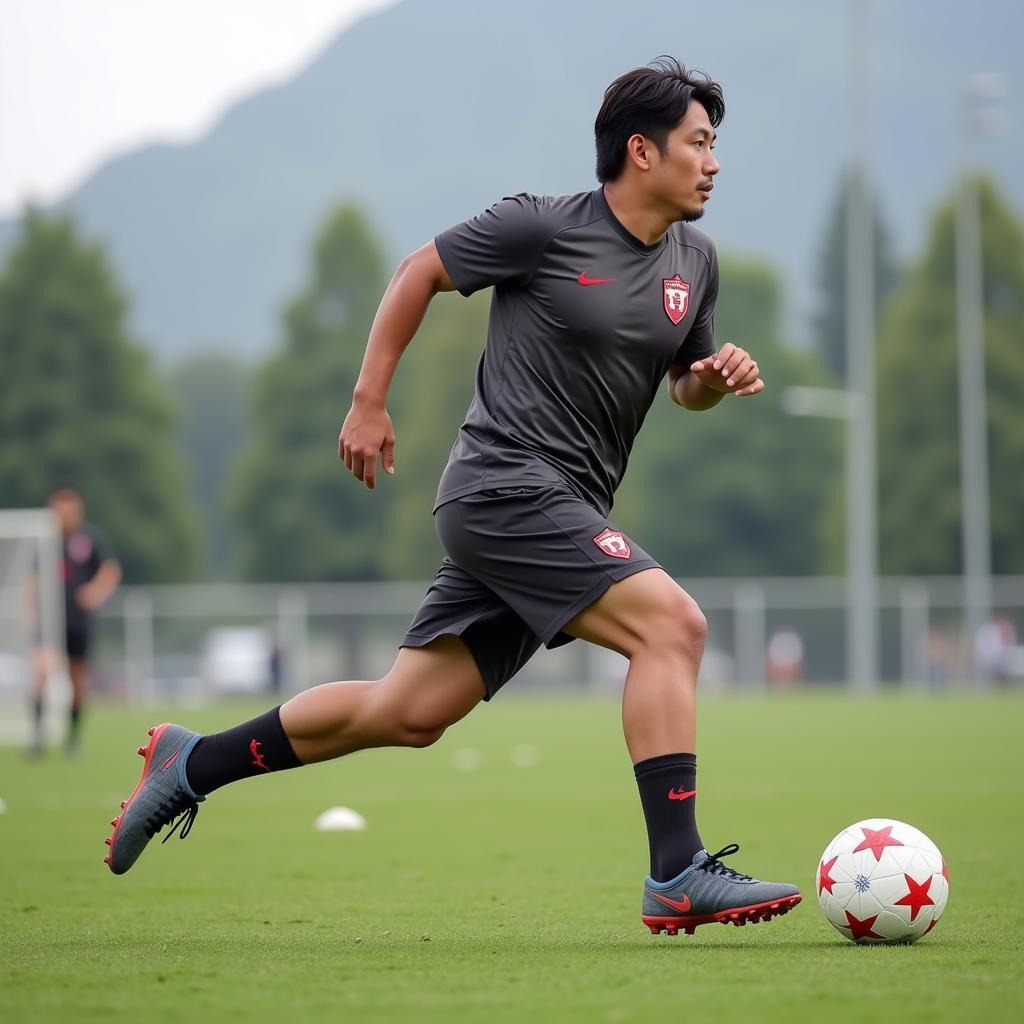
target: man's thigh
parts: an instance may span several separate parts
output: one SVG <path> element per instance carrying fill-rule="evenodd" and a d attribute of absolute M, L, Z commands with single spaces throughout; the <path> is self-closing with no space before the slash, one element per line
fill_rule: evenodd
<path fill-rule="evenodd" d="M 484 700 L 488 700 L 525 665 L 540 646 L 540 640 L 520 617 L 481 582 L 446 558 L 418 609 L 403 639 L 397 669 L 410 662 L 410 658 L 401 656 L 432 649 L 447 641 L 455 641 L 470 654 L 476 671 L 482 680 Z"/>
<path fill-rule="evenodd" d="M 619 581 L 659 566 L 656 561 L 597 510 L 570 492 L 547 486 L 496 489 L 466 496 L 439 507 L 436 517 L 438 533 L 452 562 L 515 612 L 548 647 L 557 647 L 573 639 L 562 628 Z"/>

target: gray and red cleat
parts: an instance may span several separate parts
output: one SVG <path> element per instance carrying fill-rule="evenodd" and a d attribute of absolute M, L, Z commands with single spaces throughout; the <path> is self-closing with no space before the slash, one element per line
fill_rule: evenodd
<path fill-rule="evenodd" d="M 151 838 L 165 826 L 178 819 L 165 838 L 165 842 L 181 824 L 180 838 L 186 838 L 198 812 L 198 804 L 206 798 L 193 792 L 186 781 L 185 766 L 188 755 L 202 736 L 181 726 L 165 723 L 149 729 L 150 741 L 148 746 L 139 748 L 138 753 L 146 758 L 141 778 L 130 797 L 121 804 L 122 813 L 111 822 L 114 827 L 114 833 L 105 841 L 111 852 L 104 859 L 114 874 L 123 874 L 134 864 Z"/>
<path fill-rule="evenodd" d="M 726 866 L 719 858 L 738 852 L 738 844 L 732 844 L 712 855 L 701 849 L 694 857 L 692 864 L 677 877 L 667 882 L 659 883 L 648 877 L 645 882 L 641 919 L 654 935 L 664 931 L 673 936 L 681 930 L 691 935 L 698 925 L 716 922 L 739 925 L 768 920 L 774 916 L 784 914 L 801 901 L 799 891 L 794 885 L 759 881 Z"/>

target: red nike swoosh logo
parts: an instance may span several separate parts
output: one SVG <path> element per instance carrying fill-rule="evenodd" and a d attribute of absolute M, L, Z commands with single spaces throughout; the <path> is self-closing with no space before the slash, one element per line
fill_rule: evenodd
<path fill-rule="evenodd" d="M 578 279 L 578 283 L 583 286 L 596 285 L 614 282 L 616 278 L 588 278 L 585 272 L 581 272 Z"/>
<path fill-rule="evenodd" d="M 655 899 L 669 907 L 674 909 L 684 914 L 691 909 L 691 902 L 689 896 L 684 894 L 682 901 L 677 901 L 665 896 L 647 890 L 648 894 Z"/>
<path fill-rule="evenodd" d="M 671 800 L 683 801 L 695 795 L 697 791 L 687 791 L 681 787 L 670 790 L 667 797 Z"/>

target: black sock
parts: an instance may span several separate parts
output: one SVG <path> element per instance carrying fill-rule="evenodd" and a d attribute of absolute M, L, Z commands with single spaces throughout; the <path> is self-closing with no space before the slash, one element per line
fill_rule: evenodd
<path fill-rule="evenodd" d="M 229 783 L 257 775 L 301 766 L 302 762 L 296 756 L 280 720 L 280 707 L 275 707 L 257 718 L 222 732 L 205 736 L 198 742 L 189 755 L 185 768 L 188 783 L 196 794 L 205 795 Z"/>
<path fill-rule="evenodd" d="M 42 698 L 37 698 L 33 700 L 32 706 L 34 742 L 34 746 L 41 747 L 44 741 L 43 720 L 44 704 Z"/>
<path fill-rule="evenodd" d="M 654 757 L 637 763 L 634 768 L 648 831 L 650 854 L 650 874 L 655 881 L 666 881 L 675 877 L 691 864 L 693 857 L 703 846 L 695 820 L 696 786 L 696 756 L 689 752 Z"/>
<path fill-rule="evenodd" d="M 76 702 L 71 703 L 69 713 L 69 724 L 67 738 L 67 746 L 73 746 L 77 743 L 81 716 L 81 706 Z"/>

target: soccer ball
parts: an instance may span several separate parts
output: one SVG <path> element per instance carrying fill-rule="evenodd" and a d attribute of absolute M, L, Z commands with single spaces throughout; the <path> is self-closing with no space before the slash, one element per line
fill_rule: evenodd
<path fill-rule="evenodd" d="M 893 819 L 877 818 L 862 821 L 847 827 L 828 844 L 819 862 L 816 883 L 818 899 L 826 918 L 845 937 L 859 943 L 910 943 L 928 933 L 937 924 L 946 905 L 949 893 L 949 877 L 943 857 L 933 842 L 922 832 L 910 825 Z"/>

